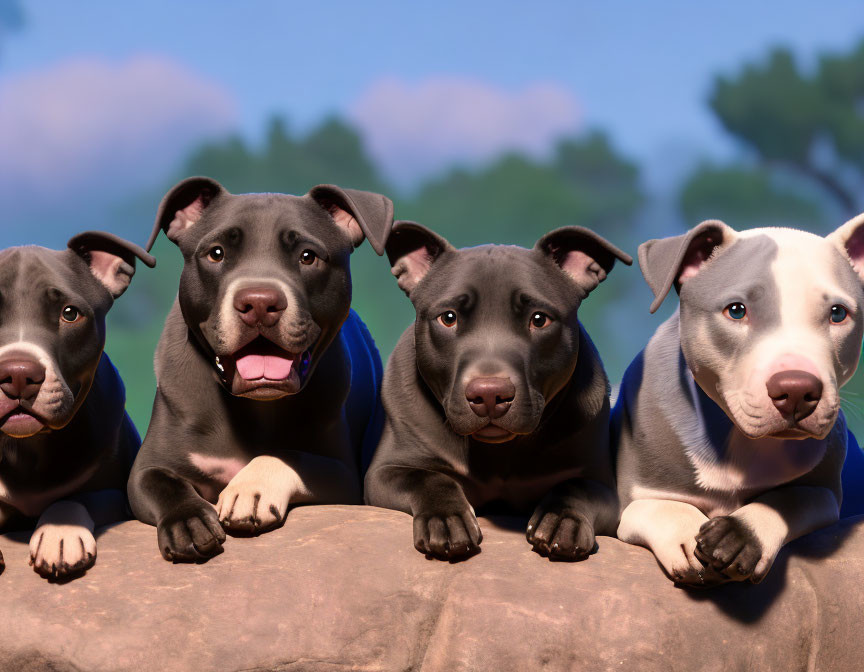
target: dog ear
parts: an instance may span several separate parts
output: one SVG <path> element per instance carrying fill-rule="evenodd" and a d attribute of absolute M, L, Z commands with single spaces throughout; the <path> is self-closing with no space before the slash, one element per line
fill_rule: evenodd
<path fill-rule="evenodd" d="M 426 275 L 434 263 L 442 253 L 456 250 L 451 244 L 440 236 L 417 223 L 408 221 L 398 221 L 394 225 L 386 247 L 386 252 L 391 265 L 391 272 L 396 277 L 398 286 L 410 297 L 411 293 L 417 285 Z"/>
<path fill-rule="evenodd" d="M 843 224 L 826 238 L 841 250 L 863 282 L 864 280 L 864 212 Z"/>
<path fill-rule="evenodd" d="M 658 309 L 673 286 L 679 291 L 681 284 L 698 273 L 709 258 L 722 246 L 727 246 L 734 240 L 736 233 L 731 227 L 718 220 L 708 220 L 701 223 L 685 234 L 668 238 L 650 240 L 640 245 L 638 252 L 639 264 L 644 277 L 656 297 L 650 307 L 650 312 L 654 313 Z"/>
<path fill-rule="evenodd" d="M 184 180 L 175 185 L 163 198 L 159 206 L 154 227 L 147 245 L 147 251 L 151 250 L 160 232 L 164 230 L 169 239 L 177 245 L 180 236 L 199 221 L 205 210 L 220 196 L 228 193 L 217 181 L 204 177 L 192 177 Z"/>
<path fill-rule="evenodd" d="M 139 246 L 108 233 L 98 232 L 86 232 L 77 235 L 68 241 L 68 248 L 84 260 L 88 265 L 92 274 L 102 283 L 115 299 L 124 293 L 128 287 L 135 272 L 136 258 L 152 269 L 156 264 L 156 259 Z"/>
<path fill-rule="evenodd" d="M 549 257 L 588 294 L 596 288 L 607 276 L 612 269 L 617 259 L 628 265 L 632 264 L 633 258 L 596 233 L 584 227 L 571 226 L 558 229 L 543 236 L 535 245 L 535 249 Z"/>
<path fill-rule="evenodd" d="M 393 225 L 394 207 L 390 199 L 380 194 L 352 189 L 343 189 L 334 185 L 318 185 L 310 190 L 308 195 L 330 214 L 336 223 L 348 233 L 355 248 L 363 242 L 364 238 L 368 240 L 378 255 L 383 255 Z"/>

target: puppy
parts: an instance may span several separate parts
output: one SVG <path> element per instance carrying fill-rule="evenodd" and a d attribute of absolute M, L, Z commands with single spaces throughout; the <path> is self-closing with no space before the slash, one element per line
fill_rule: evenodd
<path fill-rule="evenodd" d="M 169 316 L 156 354 L 157 388 L 153 418 L 129 480 L 131 508 L 141 521 L 157 526 L 159 550 L 168 561 L 201 561 L 219 553 L 226 536 L 224 530 L 253 535 L 281 525 L 290 506 L 305 503 L 361 503 L 361 444 L 377 442 L 374 432 L 381 367 L 380 357 L 365 326 L 351 310 L 350 252 L 367 238 L 380 255 L 392 227 L 393 205 L 385 196 L 321 184 L 302 197 L 279 194 L 233 195 L 208 178 L 190 178 L 173 187 L 160 204 L 150 246 L 162 230 L 180 247 L 185 261 L 177 300 Z"/>
<path fill-rule="evenodd" d="M 152 268 L 156 261 L 139 247 L 109 234 L 89 232 L 70 239 L 67 250 L 57 251 L 36 247 L 15 247 L 0 252 L 0 529 L 5 532 L 36 527 L 30 541 L 30 563 L 41 576 L 54 579 L 72 578 L 93 566 L 97 554 L 93 527 L 128 518 L 125 485 L 140 439 L 125 409 L 125 391 L 121 379 L 104 351 L 106 332 L 105 318 L 115 299 L 125 292 L 134 274 L 136 257 Z"/>
<path fill-rule="evenodd" d="M 623 511 L 617 534 L 624 541 L 649 547 L 670 579 L 681 584 L 699 585 L 748 580 L 759 583 L 766 575 L 784 543 L 836 521 L 841 500 L 841 474 L 847 446 L 846 424 L 840 409 L 839 388 L 851 378 L 859 360 L 864 326 L 862 280 L 864 273 L 864 219 L 861 215 L 825 238 L 793 229 L 767 228 L 738 232 L 718 220 L 704 222 L 685 235 L 646 242 L 639 249 L 640 268 L 656 297 L 650 309 L 655 312 L 673 286 L 680 292 L 680 309 L 657 332 L 626 372 L 613 416 L 619 494 Z"/>
<path fill-rule="evenodd" d="M 441 559 L 457 559 L 477 552 L 482 536 L 473 509 L 501 503 L 510 512 L 532 514 L 527 530 L 527 539 L 537 552 L 555 559 L 584 559 L 595 546 L 595 534 L 613 534 L 618 514 L 608 436 L 609 384 L 595 347 L 576 317 L 580 304 L 611 270 L 616 258 L 630 265 L 632 259 L 596 234 L 579 227 L 562 228 L 543 237 L 533 249 L 495 245 L 456 250 L 447 241 L 413 222 L 400 222 L 386 247 L 395 277 L 416 308 L 417 322 L 403 334 L 388 364 L 381 393 L 386 416 L 384 433 L 365 480 L 367 503 L 410 513 L 414 519 L 414 546 L 420 552 Z"/>

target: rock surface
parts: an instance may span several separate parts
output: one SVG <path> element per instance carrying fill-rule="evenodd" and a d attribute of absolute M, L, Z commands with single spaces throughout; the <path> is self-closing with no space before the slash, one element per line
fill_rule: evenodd
<path fill-rule="evenodd" d="M 852 670 L 864 667 L 864 602 L 860 578 L 864 569 L 864 518 L 848 520 L 791 545 L 762 585 L 731 585 L 700 593 L 675 588 L 662 574 L 649 552 L 605 537 L 599 540 L 600 551 L 582 564 L 551 563 L 530 551 L 519 525 L 506 520 L 481 520 L 485 536 L 482 553 L 457 565 L 428 560 L 413 549 L 410 516 L 372 507 L 330 507 L 296 508 L 282 529 L 257 538 L 229 539 L 223 554 L 204 565 L 171 565 L 157 554 L 155 529 L 133 521 L 100 531 L 97 565 L 84 576 L 65 584 L 49 584 L 29 569 L 26 537 L 11 534 L 0 541 L 8 566 L 0 578 L 1 601 L 0 670 L 172 671 L 275 670 L 574 670 L 705 671 L 762 670 Z"/>

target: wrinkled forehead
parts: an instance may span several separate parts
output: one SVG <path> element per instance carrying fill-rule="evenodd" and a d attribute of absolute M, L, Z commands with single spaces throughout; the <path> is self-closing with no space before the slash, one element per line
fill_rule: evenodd
<path fill-rule="evenodd" d="M 75 283 L 75 271 L 69 268 L 69 256 L 67 252 L 62 252 L 34 246 L 9 248 L 0 252 L 0 294 L 6 298 L 14 295 L 33 296 L 37 290 L 53 287 L 63 290 L 71 288 Z"/>
<path fill-rule="evenodd" d="M 244 244 L 251 245 L 258 244 L 265 248 L 281 237 L 304 234 L 324 245 L 345 244 L 345 239 L 327 212 L 306 198 L 282 194 L 244 194 L 230 196 L 208 211 L 199 241 L 206 243 L 217 237 L 232 233 L 238 234 Z"/>
<path fill-rule="evenodd" d="M 708 262 L 704 270 L 684 283 L 681 292 L 682 301 L 702 303 L 715 299 L 719 300 L 766 301 L 793 312 L 811 305 L 821 307 L 825 301 L 838 301 L 851 306 L 860 304 L 862 299 L 861 285 L 847 258 L 829 241 L 819 236 L 802 231 L 778 228 L 774 229 L 756 229 L 739 233 L 733 243 Z"/>
<path fill-rule="evenodd" d="M 557 305 L 566 306 L 578 298 L 566 275 L 536 251 L 515 246 L 497 245 L 485 245 L 461 250 L 445 255 L 440 264 L 436 263 L 428 278 L 421 286 L 420 300 L 427 305 L 466 294 L 478 302 L 486 305 L 499 303 L 508 305 L 521 295 L 538 298 Z"/>
<path fill-rule="evenodd" d="M 860 305 L 862 298 L 861 282 L 846 256 L 826 238 L 794 229 L 755 229 L 741 234 L 740 244 L 766 247 L 771 240 L 776 250 L 768 266 L 785 310 L 792 310 L 814 304 L 820 306 L 826 302 L 838 301 L 850 307 Z M 750 264 L 761 264 L 768 260 L 757 255 L 740 268 L 743 276 L 750 274 Z"/>

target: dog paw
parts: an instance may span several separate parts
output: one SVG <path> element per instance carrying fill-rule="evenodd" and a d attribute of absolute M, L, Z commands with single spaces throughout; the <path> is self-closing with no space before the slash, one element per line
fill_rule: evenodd
<path fill-rule="evenodd" d="M 593 526 L 585 517 L 569 509 L 561 507 L 540 505 L 529 522 L 525 536 L 535 552 L 552 560 L 578 561 L 586 559 L 594 550 L 596 542 Z"/>
<path fill-rule="evenodd" d="M 216 509 L 220 521 L 224 528 L 232 533 L 247 534 L 259 534 L 276 528 L 283 524 L 286 517 L 292 494 L 297 490 L 298 475 L 280 459 L 269 457 L 260 457 L 254 459 L 232 479 L 219 496 Z"/>
<path fill-rule="evenodd" d="M 157 536 L 161 554 L 167 560 L 175 562 L 200 562 L 215 556 L 222 552 L 222 545 L 227 538 L 213 506 L 202 500 L 202 502 L 182 505 L 165 516 L 157 525 Z"/>
<path fill-rule="evenodd" d="M 96 540 L 89 529 L 77 525 L 49 524 L 38 526 L 29 542 L 30 564 L 36 572 L 46 579 L 62 579 L 81 574 L 93 566 L 96 558 Z"/>
<path fill-rule="evenodd" d="M 746 523 L 731 516 L 721 516 L 710 519 L 703 524 L 695 538 L 695 554 L 702 564 L 724 574 L 734 581 L 750 580 L 757 583 L 763 579 L 770 565 L 763 568 L 763 547 L 753 531 Z"/>
<path fill-rule="evenodd" d="M 414 516 L 414 546 L 420 552 L 428 556 L 442 560 L 457 560 L 466 558 L 478 552 L 482 539 L 482 533 L 476 518 L 469 509 L 459 512 L 451 512 L 419 513 Z"/>
<path fill-rule="evenodd" d="M 679 586 L 695 588 L 707 588 L 728 582 L 729 578 L 710 567 L 703 564 L 695 555 L 696 543 L 695 538 L 691 537 L 684 540 L 667 543 L 652 548 L 656 559 L 670 580 Z"/>

